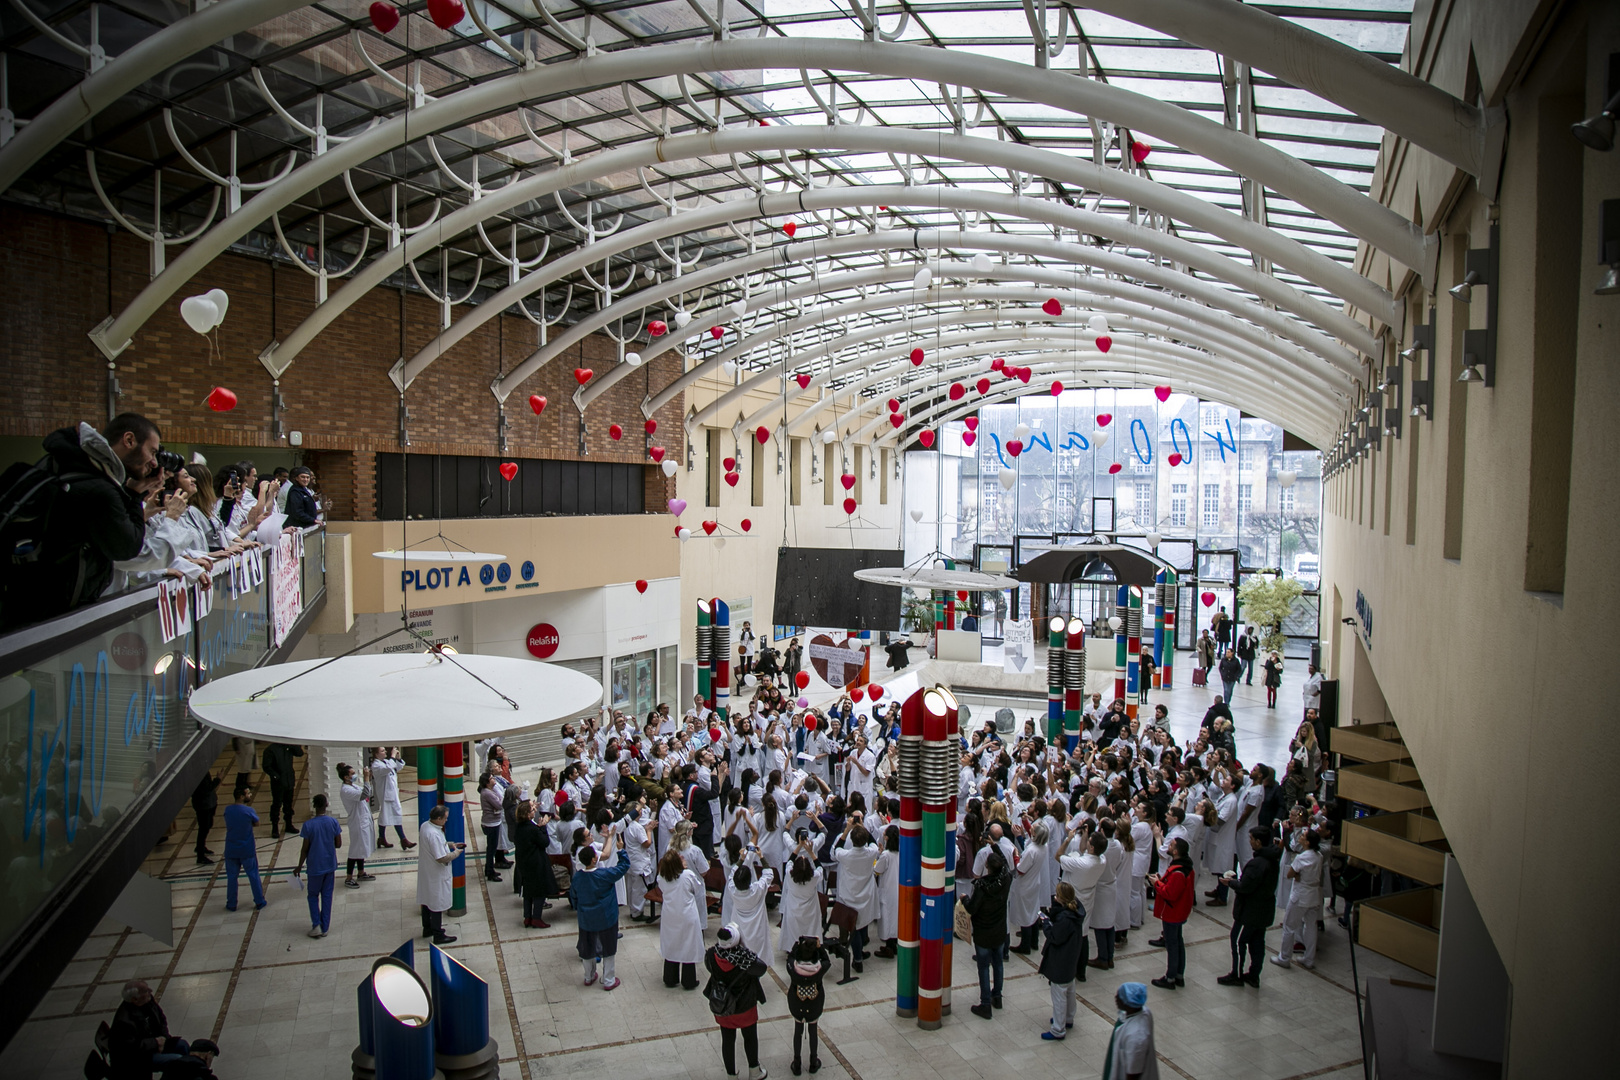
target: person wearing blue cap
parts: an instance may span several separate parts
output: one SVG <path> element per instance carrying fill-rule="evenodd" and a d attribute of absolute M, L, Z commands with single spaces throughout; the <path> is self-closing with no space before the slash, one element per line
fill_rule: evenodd
<path fill-rule="evenodd" d="M 1159 1080 L 1152 1014 L 1146 1007 L 1148 988 L 1141 982 L 1126 982 L 1116 991 L 1116 1003 L 1120 1010 L 1111 1036 L 1102 1080 Z"/>

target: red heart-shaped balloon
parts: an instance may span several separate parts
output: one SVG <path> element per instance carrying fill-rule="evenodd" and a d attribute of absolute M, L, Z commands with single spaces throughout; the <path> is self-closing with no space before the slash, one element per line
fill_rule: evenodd
<path fill-rule="evenodd" d="M 785 235 L 791 239 L 796 234 L 797 224 L 789 220 L 782 228 Z"/>
<path fill-rule="evenodd" d="M 725 457 L 722 462 L 724 470 L 728 472 L 735 470 L 737 463 L 736 459 L 733 457 Z"/>
<path fill-rule="evenodd" d="M 807 373 L 801 373 L 795 376 L 795 379 L 802 390 L 807 389 L 813 378 Z"/>
<path fill-rule="evenodd" d="M 644 424 L 644 430 L 647 435 L 650 436 L 656 433 L 658 427 L 657 420 L 648 418 Z"/>
<path fill-rule="evenodd" d="M 638 592 L 639 593 L 644 594 L 648 587 L 648 582 L 644 579 L 636 579 L 635 586 Z"/>
<path fill-rule="evenodd" d="M 965 394 L 965 388 L 958 382 L 953 382 L 948 391 L 949 400 L 955 401 L 960 400 Z"/>
<path fill-rule="evenodd" d="M 1138 164 L 1142 163 L 1152 152 L 1152 147 L 1144 142 L 1138 141 L 1133 141 L 1131 151 L 1133 160 Z"/>
<path fill-rule="evenodd" d="M 1022 441 L 1015 439 L 1006 442 L 1005 447 L 1007 451 L 1012 457 L 1017 458 L 1021 454 L 1023 447 Z"/>
<path fill-rule="evenodd" d="M 1054 317 L 1062 314 L 1063 308 L 1061 302 L 1055 297 L 1045 301 L 1042 306 L 1042 310 L 1047 314 Z"/>
<path fill-rule="evenodd" d="M 1108 469 L 1109 474 L 1112 475 L 1120 473 L 1123 467 L 1121 463 L 1115 462 L 1110 465 Z"/>
<path fill-rule="evenodd" d="M 883 687 L 877 684 L 871 684 L 867 689 L 868 696 L 875 702 L 881 698 L 884 692 Z"/>
<path fill-rule="evenodd" d="M 1165 402 L 1172 393 L 1172 386 L 1156 386 L 1154 389 L 1157 397 L 1161 402 Z"/>
<path fill-rule="evenodd" d="M 594 374 L 592 369 L 584 368 L 576 368 L 573 373 L 577 383 L 582 386 L 591 380 Z"/>
<path fill-rule="evenodd" d="M 1096 423 L 1100 427 L 1105 427 L 1109 425 L 1113 416 L 1109 413 L 1100 413 L 1095 416 Z"/>
<path fill-rule="evenodd" d="M 400 14 L 398 10 L 393 4 L 378 0 L 370 5 L 369 10 L 370 19 L 375 29 L 384 34 L 391 32 L 398 24 L 400 20 Z"/>
<path fill-rule="evenodd" d="M 925 449 L 930 449 L 934 445 L 935 439 L 935 434 L 933 430 L 929 429 L 925 429 L 919 433 L 918 438 L 919 441 Z"/>
<path fill-rule="evenodd" d="M 849 695 L 853 703 L 858 703 L 865 699 L 865 690 L 860 687 L 856 687 L 850 690 Z"/>
<path fill-rule="evenodd" d="M 923 363 L 925 356 L 924 350 L 920 348 L 914 348 L 910 353 L 910 360 L 914 366 L 919 366 Z"/>
<path fill-rule="evenodd" d="M 1099 335 L 1096 339 L 1096 345 L 1099 351 L 1105 353 L 1109 352 L 1113 343 L 1113 339 L 1108 335 Z"/>
<path fill-rule="evenodd" d="M 664 447 L 659 446 L 651 446 L 648 452 L 655 464 L 663 461 L 666 452 Z"/>
<path fill-rule="evenodd" d="M 990 379 L 982 377 L 976 383 L 976 388 L 981 395 L 987 393 L 990 388 Z"/>
<path fill-rule="evenodd" d="M 728 471 L 724 476 L 725 482 L 732 487 L 736 486 L 740 479 L 740 473 L 735 471 Z"/>
<path fill-rule="evenodd" d="M 538 415 L 542 413 L 548 403 L 547 398 L 541 395 L 536 394 L 529 397 L 529 405 L 534 414 Z"/>
<path fill-rule="evenodd" d="M 1171 466 L 1179 466 L 1183 460 L 1183 456 L 1179 453 L 1171 453 L 1167 459 Z"/>
<path fill-rule="evenodd" d="M 1017 376 L 1023 384 L 1028 384 L 1032 375 L 1032 368 L 1026 366 L 1018 369 Z"/>
<path fill-rule="evenodd" d="M 499 467 L 499 471 L 504 480 L 509 482 L 513 480 L 518 472 L 518 465 L 514 462 L 504 462 Z"/>
<path fill-rule="evenodd" d="M 853 515 L 857 507 L 856 499 L 852 498 L 846 498 L 843 502 L 843 507 L 847 515 Z"/>
<path fill-rule="evenodd" d="M 991 363 L 991 371 L 1000 371 L 1004 369 L 1006 362 L 1004 357 L 995 357 Z"/>
<path fill-rule="evenodd" d="M 441 29 L 448 30 L 460 23 L 465 16 L 465 8 L 462 0 L 428 0 L 428 7 L 430 18 Z"/>
<path fill-rule="evenodd" d="M 807 731 L 815 731 L 817 726 L 817 717 L 813 714 L 809 714 L 804 717 L 804 723 Z"/>
<path fill-rule="evenodd" d="M 623 433 L 621 425 L 615 423 L 609 426 L 608 432 L 611 439 L 615 441 L 621 440 Z"/>
<path fill-rule="evenodd" d="M 889 418 L 892 426 L 897 429 L 903 424 L 905 418 L 902 414 L 894 413 Z"/>
<path fill-rule="evenodd" d="M 235 408 L 238 402 L 237 394 L 224 387 L 215 387 L 207 397 L 207 404 L 210 409 L 218 412 L 229 411 Z"/>
<path fill-rule="evenodd" d="M 751 528 L 751 520 L 746 518 L 745 518 L 740 521 L 740 527 L 743 532 L 748 532 Z"/>
<path fill-rule="evenodd" d="M 1200 598 L 1205 607 L 1213 606 L 1217 598 L 1215 593 L 1210 591 L 1206 591 L 1202 593 Z"/>
<path fill-rule="evenodd" d="M 969 597 L 969 592 L 966 590 L 958 590 L 956 595 L 959 601 L 967 601 Z"/>
<path fill-rule="evenodd" d="M 894 413 L 898 412 L 900 408 L 900 404 L 897 398 L 891 398 L 887 400 L 887 408 L 890 413 Z"/>
<path fill-rule="evenodd" d="M 725 328 L 720 326 L 712 326 L 710 330 L 711 337 L 716 340 L 720 339 L 725 334 Z"/>
<path fill-rule="evenodd" d="M 969 431 L 974 431 L 977 427 L 980 419 L 976 416 L 968 416 L 962 421 Z"/>
<path fill-rule="evenodd" d="M 765 445 L 769 440 L 771 436 L 770 430 L 766 425 L 761 425 L 756 429 L 755 438 L 760 445 Z"/>
<path fill-rule="evenodd" d="M 1050 390 L 1051 394 L 1055 397 L 1060 395 L 1063 391 L 1064 387 L 1061 381 L 1054 381 L 1051 385 Z"/>
<path fill-rule="evenodd" d="M 703 531 L 708 535 L 712 535 L 718 526 L 718 522 L 706 520 L 702 522 Z"/>
<path fill-rule="evenodd" d="M 840 477 L 840 482 L 846 491 L 852 490 L 858 479 L 852 474 L 842 474 Z"/>
<path fill-rule="evenodd" d="M 647 328 L 648 334 L 652 337 L 660 337 L 667 333 L 668 325 L 664 320 L 654 320 L 648 321 Z"/>
<path fill-rule="evenodd" d="M 810 680 L 810 676 L 808 672 L 801 670 L 794 674 L 794 681 L 797 688 L 801 690 L 808 688 Z"/>
<path fill-rule="evenodd" d="M 976 433 L 970 430 L 963 434 L 963 439 L 964 445 L 972 447 L 976 440 Z"/>

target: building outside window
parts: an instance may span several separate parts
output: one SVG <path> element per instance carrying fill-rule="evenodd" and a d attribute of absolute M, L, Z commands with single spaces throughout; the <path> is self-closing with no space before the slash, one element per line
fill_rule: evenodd
<path fill-rule="evenodd" d="M 1134 481 L 1134 515 L 1137 523 L 1145 526 L 1152 524 L 1152 482 L 1146 479 Z"/>
<path fill-rule="evenodd" d="M 1185 527 L 1188 522 L 1187 501 L 1188 485 L 1184 483 L 1176 483 L 1171 485 L 1171 495 L 1170 524 L 1174 527 Z"/>
<path fill-rule="evenodd" d="M 1252 484 L 1238 484 L 1237 509 L 1240 514 L 1249 513 L 1252 508 Z"/>
<path fill-rule="evenodd" d="M 1240 471 L 1247 473 L 1253 470 L 1255 451 L 1255 447 L 1251 446 L 1244 446 L 1240 448 Z"/>
<path fill-rule="evenodd" d="M 1220 484 L 1203 484 L 1201 508 L 1201 518 L 1202 526 L 1207 529 L 1218 528 L 1220 521 Z"/>
<path fill-rule="evenodd" d="M 1278 512 L 1291 513 L 1295 508 L 1295 493 L 1292 487 L 1278 489 Z"/>

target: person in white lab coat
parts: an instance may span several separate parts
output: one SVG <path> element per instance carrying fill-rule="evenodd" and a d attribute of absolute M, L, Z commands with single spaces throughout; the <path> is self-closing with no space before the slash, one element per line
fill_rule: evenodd
<path fill-rule="evenodd" d="M 878 904 L 877 935 L 883 944 L 873 953 L 879 958 L 892 959 L 896 957 L 898 941 L 899 874 L 899 826 L 890 823 L 884 830 L 882 848 L 873 873 L 877 883 Z"/>
<path fill-rule="evenodd" d="M 789 859 L 789 869 L 783 883 L 779 944 L 781 951 L 788 952 L 800 937 L 812 937 L 819 941 L 823 925 L 819 897 L 824 881 L 823 872 L 816 861 L 815 847 L 812 836 L 807 832 L 798 841 Z"/>
<path fill-rule="evenodd" d="M 1273 964 L 1286 968 L 1292 966 L 1293 948 L 1296 940 L 1304 942 L 1305 950 L 1299 963 L 1308 969 L 1314 969 L 1318 935 L 1317 922 L 1321 915 L 1321 899 L 1322 857 L 1320 851 L 1320 837 L 1314 829 L 1301 830 L 1303 847 L 1293 855 L 1286 877 L 1292 886 L 1283 919 L 1283 932 L 1278 954 L 1270 959 Z"/>
<path fill-rule="evenodd" d="M 1115 835 L 1112 819 L 1103 819 L 1099 824 L 1097 835 L 1104 839 L 1104 870 L 1097 883 L 1094 904 L 1089 910 L 1091 914 L 1088 919 L 1097 947 L 1097 955 L 1087 962 L 1090 966 L 1106 970 L 1112 968 L 1116 926 L 1118 927 L 1119 876 L 1124 870 L 1127 854 Z"/>
<path fill-rule="evenodd" d="M 1237 827 L 1240 816 L 1240 801 L 1234 779 L 1230 774 L 1222 772 L 1219 779 L 1221 794 L 1215 802 L 1214 813 L 1217 820 L 1206 839 L 1204 868 L 1219 878 L 1236 867 Z M 1221 907 L 1227 904 L 1225 883 L 1218 883 L 1216 889 L 1205 893 L 1209 900 L 1206 906 Z"/>
<path fill-rule="evenodd" d="M 1100 832 L 1091 832 L 1088 826 L 1080 825 L 1069 833 L 1080 841 L 1080 850 L 1065 853 L 1060 860 L 1061 880 L 1066 881 L 1073 887 L 1084 917 L 1083 934 L 1092 932 L 1091 914 L 1095 906 L 1101 878 L 1106 869 L 1105 855 L 1107 842 Z M 1076 978 L 1081 981 L 1086 981 L 1086 970 L 1089 965 L 1090 940 L 1088 936 L 1082 942 Z"/>
<path fill-rule="evenodd" d="M 651 916 L 643 913 L 646 892 L 655 873 L 656 858 L 653 849 L 653 820 L 651 811 L 643 801 L 633 806 L 631 815 L 626 818 L 622 831 L 623 847 L 630 859 L 630 870 L 625 879 L 627 883 L 626 906 L 630 907 L 632 922 L 652 921 Z"/>
<path fill-rule="evenodd" d="M 1153 853 L 1154 830 L 1148 819 L 1149 809 L 1145 799 L 1140 799 L 1130 826 L 1130 834 L 1133 844 L 1131 872 L 1130 924 L 1132 929 L 1140 928 L 1148 911 L 1146 904 L 1146 879 Z"/>
<path fill-rule="evenodd" d="M 366 872 L 364 862 L 374 850 L 374 837 L 369 799 L 371 792 L 362 775 L 355 768 L 344 763 L 339 763 L 336 771 L 341 783 L 340 794 L 350 831 L 351 843 L 347 856 L 347 870 L 345 886 L 349 888 L 359 888 L 362 881 L 375 881 L 375 876 Z"/>
<path fill-rule="evenodd" d="M 734 923 L 739 929 L 743 944 L 758 957 L 765 959 L 771 956 L 769 911 L 766 902 L 769 890 L 775 879 L 775 871 L 767 867 L 756 871 L 753 866 L 745 864 L 737 868 L 732 878 Z"/>
<path fill-rule="evenodd" d="M 449 814 L 447 806 L 439 805 L 431 810 L 428 822 L 421 827 L 417 890 L 417 898 L 421 911 L 424 936 L 431 936 L 434 944 L 443 945 L 454 942 L 457 938 L 444 932 L 442 921 L 443 913 L 451 908 L 453 897 L 453 862 L 459 852 L 465 850 L 465 843 L 448 841 L 443 830 Z"/>
<path fill-rule="evenodd" d="M 856 972 L 861 972 L 868 940 L 868 927 L 878 916 L 878 900 L 874 871 L 879 852 L 877 846 L 857 815 L 852 814 L 833 853 L 838 866 L 837 897 L 839 902 L 855 910 L 854 936 L 851 945 L 851 956 Z"/>
<path fill-rule="evenodd" d="M 1146 985 L 1139 982 L 1128 982 L 1121 985 L 1115 995 L 1119 1011 L 1110 1040 L 1103 1076 L 1109 1080 L 1159 1080 L 1152 1013 L 1145 1007 L 1148 994 Z"/>
<path fill-rule="evenodd" d="M 373 747 L 373 758 L 370 766 L 372 788 L 377 805 L 377 848 L 387 848 L 395 846 L 386 840 L 386 830 L 391 826 L 396 830 L 402 849 L 409 850 L 417 846 L 406 837 L 403 827 L 404 815 L 398 784 L 398 774 L 405 767 L 401 747 Z"/>
<path fill-rule="evenodd" d="M 874 783 L 877 765 L 877 755 L 870 749 L 866 735 L 860 734 L 855 737 L 854 748 L 846 764 L 848 772 L 846 792 L 862 792 L 866 806 L 870 808 L 874 801 Z"/>
<path fill-rule="evenodd" d="M 698 985 L 696 965 L 702 960 L 704 952 L 703 934 L 707 926 L 706 896 L 703 882 L 687 865 L 679 852 L 673 849 L 665 852 L 658 865 L 659 884 L 663 895 L 663 906 L 660 914 L 659 949 L 663 962 L 664 985 L 670 989 L 680 984 L 684 990 L 696 990 Z"/>
<path fill-rule="evenodd" d="M 1043 891 L 1050 859 L 1047 850 L 1049 835 L 1046 824 L 1036 822 L 1029 842 L 1017 857 L 1008 903 L 1008 933 L 1018 932 L 1018 944 L 1010 950 L 1027 956 L 1038 944 L 1038 921 L 1042 907 L 1052 894 Z"/>

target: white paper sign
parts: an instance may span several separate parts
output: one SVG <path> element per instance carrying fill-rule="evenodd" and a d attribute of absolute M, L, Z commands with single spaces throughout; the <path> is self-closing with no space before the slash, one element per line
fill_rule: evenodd
<path fill-rule="evenodd" d="M 1009 620 L 1004 623 L 1003 636 L 1004 673 L 1017 674 L 1026 674 L 1034 671 L 1033 625 L 1029 620 Z"/>

